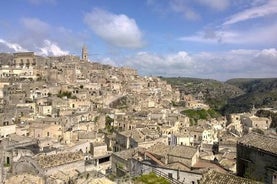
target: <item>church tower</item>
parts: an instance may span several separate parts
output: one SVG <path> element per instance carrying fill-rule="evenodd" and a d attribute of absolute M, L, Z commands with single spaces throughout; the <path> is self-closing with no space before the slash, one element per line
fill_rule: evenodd
<path fill-rule="evenodd" d="M 82 48 L 82 60 L 84 61 L 88 61 L 88 54 L 87 47 L 84 45 Z"/>

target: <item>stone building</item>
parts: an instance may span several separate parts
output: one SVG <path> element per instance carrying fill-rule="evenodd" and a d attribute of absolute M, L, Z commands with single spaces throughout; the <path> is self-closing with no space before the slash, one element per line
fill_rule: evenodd
<path fill-rule="evenodd" d="M 240 177 L 234 175 L 221 173 L 214 170 L 210 170 L 204 174 L 202 178 L 199 182 L 201 184 L 236 184 L 242 183 L 245 184 L 257 184 L 261 183 L 253 180 L 252 180 Z"/>
<path fill-rule="evenodd" d="M 35 52 L 17 52 L 19 53 L 14 53 L 14 58 L 12 64 L 13 65 L 15 65 L 17 67 L 22 67 L 20 68 L 26 67 L 28 68 L 30 66 L 35 66 L 36 64 L 36 59 L 34 53 Z"/>
<path fill-rule="evenodd" d="M 253 132 L 244 136 L 238 141 L 237 146 L 237 175 L 264 182 L 265 183 L 277 183 L 277 149 L 276 138 L 269 137 Z"/>
<path fill-rule="evenodd" d="M 88 61 L 88 51 L 86 46 L 83 46 L 82 51 L 82 60 L 84 61 Z"/>

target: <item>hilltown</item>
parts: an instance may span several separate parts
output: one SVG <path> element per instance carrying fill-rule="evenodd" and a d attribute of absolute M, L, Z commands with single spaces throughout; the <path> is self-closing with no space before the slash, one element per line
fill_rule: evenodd
<path fill-rule="evenodd" d="M 229 118 L 223 117 L 199 121 L 193 125 L 187 116 L 181 113 L 184 109 L 209 109 L 208 105 L 203 102 L 202 94 L 184 94 L 157 77 L 143 77 L 138 75 L 136 70 L 125 67 L 114 67 L 89 61 L 86 47 L 83 47 L 81 57 L 69 55 L 56 57 L 47 57 L 37 56 L 32 52 L 10 53 L 0 53 L 0 142 L 1 152 L 0 183 L 43 183 L 132 183 L 132 179 L 152 172 L 174 184 L 189 183 L 277 183 L 277 155 L 276 132 L 270 130 L 271 118 L 255 117 L 255 108 L 250 112 L 231 114 Z M 255 127 L 264 130 L 264 135 L 254 132 Z M 183 102 L 186 106 L 178 107 L 173 104 Z"/>

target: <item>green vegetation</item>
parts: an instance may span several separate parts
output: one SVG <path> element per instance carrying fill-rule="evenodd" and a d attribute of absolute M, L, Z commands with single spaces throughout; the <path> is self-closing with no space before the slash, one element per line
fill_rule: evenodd
<path fill-rule="evenodd" d="M 221 110 L 222 114 L 227 114 L 239 112 L 243 112 L 250 111 L 254 104 L 256 108 L 265 107 L 276 107 L 277 105 L 277 79 L 234 79 L 226 81 L 226 83 L 237 86 L 245 92 L 245 94 L 228 100 L 228 102 Z"/>
<path fill-rule="evenodd" d="M 151 172 L 151 173 L 143 175 L 141 175 L 141 176 L 134 179 L 134 183 L 137 184 L 142 184 L 140 183 L 147 184 L 170 184 L 170 182 L 165 179 L 165 178 L 157 176 L 155 173 Z"/>
<path fill-rule="evenodd" d="M 204 98 L 203 97 L 204 102 L 208 104 L 212 108 L 219 112 L 223 115 L 227 115 L 233 113 L 247 112 L 250 111 L 254 104 L 256 108 L 265 107 L 277 107 L 277 78 L 251 79 L 233 79 L 223 82 L 208 79 L 186 78 L 182 77 L 168 78 L 161 77 L 161 79 L 166 81 L 170 84 L 175 88 L 179 89 L 183 94 L 191 94 L 197 98 L 197 95 L 201 92 Z M 276 126 L 274 122 L 274 128 Z"/>
<path fill-rule="evenodd" d="M 66 96 L 67 98 L 71 98 L 72 96 L 72 92 L 66 91 L 62 91 L 60 90 L 57 96 L 60 98 L 62 98 Z"/>
<path fill-rule="evenodd" d="M 171 101 L 172 106 L 175 107 L 185 107 L 185 102 L 184 101 L 174 102 L 176 101 Z"/>
<path fill-rule="evenodd" d="M 73 99 L 77 99 L 78 98 L 74 95 L 75 96 L 72 96 L 72 92 L 66 91 L 62 91 L 60 90 L 57 96 L 57 97 L 61 98 L 66 97 L 69 99 L 69 98 Z"/>
<path fill-rule="evenodd" d="M 227 104 L 229 98 L 233 98 L 243 94 L 243 91 L 237 87 L 226 83 L 214 80 L 208 79 L 187 78 L 185 77 L 165 78 L 161 77 L 161 79 L 166 81 L 170 84 L 175 88 L 179 89 L 183 94 L 191 94 L 195 96 L 196 98 L 200 91 L 203 95 L 203 98 L 204 102 L 208 104 L 211 108 L 216 110 L 218 111 Z"/>
<path fill-rule="evenodd" d="M 114 121 L 114 119 L 107 115 L 105 118 L 105 129 L 110 133 L 112 133 L 114 130 L 114 126 L 113 128 L 112 124 Z"/>
<path fill-rule="evenodd" d="M 207 110 L 203 109 L 190 109 L 186 110 L 180 112 L 190 118 L 190 125 L 193 126 L 191 125 L 196 125 L 198 120 L 202 119 L 203 120 L 207 120 L 213 118 L 217 118 L 221 116 L 219 113 L 212 109 Z"/>
<path fill-rule="evenodd" d="M 99 116 L 95 116 L 94 118 L 94 122 L 97 123 L 99 119 Z"/>

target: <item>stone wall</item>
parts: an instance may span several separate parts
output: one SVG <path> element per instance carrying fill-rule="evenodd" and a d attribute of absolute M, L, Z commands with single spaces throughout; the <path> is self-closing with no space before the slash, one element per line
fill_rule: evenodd
<path fill-rule="evenodd" d="M 277 169 L 277 155 L 273 153 L 266 152 L 253 147 L 247 146 L 242 144 L 238 144 L 237 147 L 237 175 L 242 176 L 267 183 L 272 183 L 274 173 L 274 171 L 276 175 Z"/>
<path fill-rule="evenodd" d="M 61 165 L 54 167 L 46 168 L 44 172 L 45 175 L 49 176 L 58 172 L 59 171 L 65 172 L 73 170 L 78 170 L 80 172 L 84 172 L 85 170 L 85 164 L 84 160 L 80 160 L 78 161 L 72 162 L 67 164 Z"/>
<path fill-rule="evenodd" d="M 160 172 L 167 175 L 170 179 L 170 177 L 183 183 L 198 183 L 198 181 L 202 178 L 202 174 L 186 171 L 182 171 L 180 170 L 167 168 L 156 166 L 150 164 L 145 162 L 141 162 L 134 159 L 133 158 L 131 162 L 132 168 L 131 166 L 132 169 L 130 173 L 133 176 L 141 175 L 142 174 L 146 174 L 150 172 L 160 173 L 158 172 Z"/>

